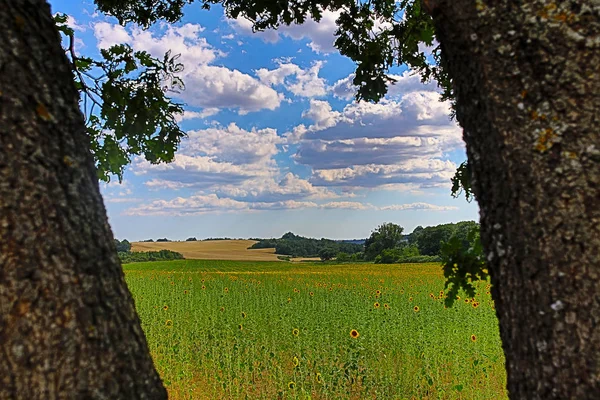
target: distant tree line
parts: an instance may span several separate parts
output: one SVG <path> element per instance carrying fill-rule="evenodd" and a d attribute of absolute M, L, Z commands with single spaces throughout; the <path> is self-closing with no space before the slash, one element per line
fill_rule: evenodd
<path fill-rule="evenodd" d="M 348 254 L 358 254 L 363 252 L 363 245 L 354 243 L 324 239 L 307 238 L 288 232 L 280 238 L 262 239 L 250 247 L 251 249 L 270 248 L 275 248 L 275 253 L 295 257 L 320 257 L 325 260 L 333 258 L 340 252 Z"/>
<path fill-rule="evenodd" d="M 121 241 L 117 239 L 114 239 L 115 244 L 121 263 L 141 262 L 150 261 L 158 261 L 169 260 L 184 259 L 183 255 L 180 253 L 168 250 L 164 250 L 144 252 L 131 252 L 131 243 L 125 239 Z M 169 241 L 165 239 L 156 241 Z M 147 242 L 152 241 L 152 239 L 144 241 Z"/>
<path fill-rule="evenodd" d="M 122 263 L 142 262 L 153 261 L 162 261 L 184 259 L 183 255 L 180 253 L 168 250 L 158 250 L 160 251 L 138 252 L 119 252 L 118 254 L 120 259 Z"/>
<path fill-rule="evenodd" d="M 391 223 L 384 223 L 374 230 L 365 243 L 364 260 L 387 264 L 392 263 L 427 262 L 441 261 L 448 246 L 444 247 L 446 243 L 452 242 L 454 247 L 458 246 L 467 249 L 473 244 L 473 232 L 479 232 L 479 224 L 473 221 L 464 221 L 456 223 L 444 224 L 425 228 L 418 226 L 410 235 L 404 235 L 402 226 Z"/>
<path fill-rule="evenodd" d="M 117 240 L 119 239 L 114 239 L 115 245 L 118 253 L 119 252 L 130 252 L 131 250 L 131 243 L 127 240 L 125 239 L 121 241 Z"/>

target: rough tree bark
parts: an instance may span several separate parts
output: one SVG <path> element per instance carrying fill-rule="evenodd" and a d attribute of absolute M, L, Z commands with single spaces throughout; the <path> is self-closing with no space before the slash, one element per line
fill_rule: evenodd
<path fill-rule="evenodd" d="M 463 128 L 469 160 L 474 176 L 473 188 L 481 210 L 482 241 L 487 255 L 507 366 L 509 395 L 515 399 L 600 399 L 600 24 L 600 2 L 596 0 L 555 2 L 547 0 L 524 1 L 428 0 L 423 3 L 434 18 L 446 65 L 453 79 L 457 102 L 457 118 Z"/>
<path fill-rule="evenodd" d="M 0 0 L 0 164 L 0 399 L 166 399 L 166 392 L 154 367 L 117 255 L 100 193 L 73 79 L 47 4 L 44 0 Z"/>

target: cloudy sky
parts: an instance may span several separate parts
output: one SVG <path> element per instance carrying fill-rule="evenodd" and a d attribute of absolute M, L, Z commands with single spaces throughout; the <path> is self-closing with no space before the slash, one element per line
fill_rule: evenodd
<path fill-rule="evenodd" d="M 403 67 L 392 71 L 398 81 L 389 91 L 388 96 L 378 104 L 355 102 L 352 82 L 353 62 L 337 53 L 333 46 L 336 14 L 327 11 L 321 22 L 281 28 L 277 31 L 253 33 L 249 21 L 228 20 L 220 7 L 205 12 L 198 5 L 186 6 L 184 19 L 176 25 L 159 24 L 146 31 L 132 25 L 123 28 L 114 20 L 96 12 L 92 1 L 51 0 L 52 11 L 67 13 L 76 32 L 78 53 L 97 57 L 99 50 L 117 43 L 125 43 L 161 58 L 167 50 L 180 55 L 185 68 L 182 75 L 186 88 L 175 98 L 186 106 L 180 125 L 187 133 L 172 164 L 152 165 L 142 159 L 135 159 L 127 169 L 123 183 L 113 182 L 101 185 L 111 224 L 117 237 L 132 240 L 162 237 L 181 239 L 188 237 L 277 237 L 288 231 L 313 237 L 364 238 L 380 223 L 393 222 L 402 225 L 408 233 L 415 227 L 478 218 L 478 206 L 450 196 L 450 180 L 456 168 L 465 158 L 460 128 L 449 117 L 449 103 L 440 102 L 436 83 L 421 84 L 419 78 Z"/>

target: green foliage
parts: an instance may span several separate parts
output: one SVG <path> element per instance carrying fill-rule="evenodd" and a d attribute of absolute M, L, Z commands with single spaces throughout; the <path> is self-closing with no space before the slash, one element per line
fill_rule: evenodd
<path fill-rule="evenodd" d="M 476 289 L 473 282 L 488 279 L 488 273 L 485 267 L 485 260 L 479 237 L 479 227 L 474 227 L 469 231 L 468 238 L 470 245 L 465 251 L 464 244 L 457 236 L 453 236 L 446 242 L 442 246 L 441 251 L 444 275 L 446 279 L 445 287 L 450 288 L 447 294 L 446 305 L 451 306 L 456 298 L 461 289 L 470 297 L 474 297 Z"/>
<path fill-rule="evenodd" d="M 468 162 L 466 160 L 458 167 L 453 178 L 451 179 L 452 185 L 451 193 L 453 197 L 458 198 L 463 191 L 464 191 L 465 198 L 468 202 L 472 201 L 473 197 L 471 182 L 471 173 Z"/>
<path fill-rule="evenodd" d="M 114 174 L 121 180 L 125 168 L 133 156 L 142 155 L 151 163 L 169 162 L 173 160 L 174 155 L 181 138 L 185 135 L 176 122 L 176 117 L 183 112 L 182 105 L 174 102 L 166 95 L 170 92 L 176 92 L 184 88 L 182 80 L 176 75 L 183 71 L 183 65 L 178 62 L 179 55 L 172 56 L 168 51 L 162 60 L 151 57 L 149 53 L 142 51 L 134 51 L 130 46 L 122 44 L 101 50 L 101 58 L 97 60 L 77 55 L 74 48 L 74 30 L 66 24 L 67 18 L 66 14 L 58 14 L 54 17 L 56 28 L 70 40 L 66 48 L 71 60 L 75 86 L 81 93 L 82 108 L 86 119 L 86 127 L 90 140 L 90 148 L 95 160 L 99 179 L 106 181 L 110 180 L 110 175 Z"/>
<path fill-rule="evenodd" d="M 343 252 L 338 252 L 335 257 L 337 262 L 348 262 L 351 260 L 351 256 L 347 253 Z"/>
<path fill-rule="evenodd" d="M 197 238 L 195 237 L 189 237 L 191 238 L 187 238 L 186 241 L 197 241 Z"/>
<path fill-rule="evenodd" d="M 177 260 L 184 259 L 183 255 L 180 253 L 168 250 L 159 250 L 161 251 L 139 252 L 119 252 L 118 254 L 121 261 L 123 263 L 141 262 L 156 261 Z"/>
<path fill-rule="evenodd" d="M 128 22 L 134 22 L 146 28 L 156 21 L 162 19 L 169 23 L 177 22 L 183 15 L 182 10 L 184 5 L 193 3 L 195 0 L 95 0 L 95 3 L 100 11 L 116 17 L 122 25 Z"/>
<path fill-rule="evenodd" d="M 324 247 L 318 252 L 319 256 L 322 261 L 327 261 L 333 259 L 336 255 L 336 249 L 335 249 L 331 247 Z"/>
<path fill-rule="evenodd" d="M 365 242 L 365 258 L 368 260 L 373 260 L 386 249 L 395 249 L 402 246 L 404 243 L 403 228 L 397 224 L 389 223 L 384 223 L 372 232 L 369 238 Z"/>
<path fill-rule="evenodd" d="M 440 257 L 432 256 L 420 255 L 416 245 L 408 245 L 398 248 L 383 250 L 380 254 L 375 257 L 374 263 L 377 264 L 412 263 L 428 263 L 440 261 Z"/>
<path fill-rule="evenodd" d="M 117 252 L 127 252 L 131 251 L 131 244 L 128 240 L 124 239 L 123 241 L 119 241 L 118 239 L 114 239 L 115 244 Z"/>
<path fill-rule="evenodd" d="M 292 233 L 288 232 L 279 239 L 261 239 L 250 247 L 251 249 L 270 248 L 275 248 L 276 254 L 288 255 L 294 257 L 320 257 L 320 251 L 326 248 L 333 249 L 333 255 L 329 258 L 333 258 L 338 252 L 343 252 L 353 254 L 362 252 L 363 246 L 358 244 L 326 239 L 316 239 L 299 236 Z"/>
<path fill-rule="evenodd" d="M 470 230 L 479 228 L 479 224 L 473 221 L 462 221 L 457 223 L 443 224 L 426 228 L 418 227 L 408 237 L 408 242 L 417 246 L 421 255 L 439 256 L 441 252 L 442 243 L 448 241 L 451 237 L 456 236 L 459 241 L 462 245 L 464 249 L 468 249 L 470 242 L 468 238 Z"/>
<path fill-rule="evenodd" d="M 167 238 L 160 238 L 155 241 L 157 242 L 170 242 L 172 241 Z"/>

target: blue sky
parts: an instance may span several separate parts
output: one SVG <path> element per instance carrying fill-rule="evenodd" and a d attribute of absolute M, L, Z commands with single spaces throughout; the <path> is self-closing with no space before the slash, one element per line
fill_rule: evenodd
<path fill-rule="evenodd" d="M 174 239 L 217 237 L 277 237 L 288 231 L 312 237 L 365 238 L 379 223 L 390 222 L 400 224 L 408 233 L 417 226 L 478 219 L 478 206 L 450 196 L 450 179 L 465 156 L 460 127 L 449 119 L 449 104 L 440 102 L 436 83 L 420 84 L 419 77 L 401 67 L 391 72 L 398 80 L 384 100 L 377 104 L 353 101 L 354 88 L 351 83 L 354 64 L 333 48 L 336 14 L 327 11 L 319 24 L 311 21 L 301 26 L 283 27 L 277 31 L 252 33 L 251 24 L 244 20 L 228 20 L 218 6 L 207 12 L 196 5 L 186 6 L 184 20 L 174 25 L 158 24 L 145 31 L 133 25 L 122 27 L 114 20 L 96 12 L 92 1 L 50 0 L 53 12 L 68 13 L 77 38 L 76 49 L 81 55 L 98 56 L 99 49 L 118 43 L 127 43 L 137 50 L 144 50 L 160 58 L 168 50 L 180 55 L 185 68 L 181 75 L 187 88 L 174 98 L 186 106 L 180 124 L 189 135 L 183 140 L 173 164 L 152 165 L 137 157 L 128 168 L 122 184 L 115 181 L 101 186 L 110 222 L 116 237 L 134 240 L 163 237 Z"/>

